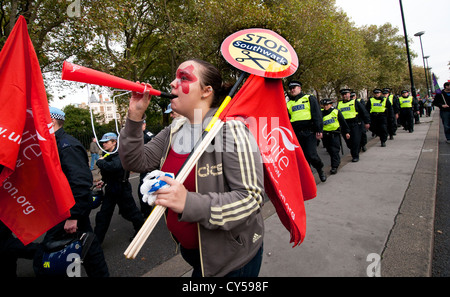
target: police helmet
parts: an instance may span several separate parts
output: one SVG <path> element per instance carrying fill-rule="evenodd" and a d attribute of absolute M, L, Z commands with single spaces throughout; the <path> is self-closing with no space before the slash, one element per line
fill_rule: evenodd
<path fill-rule="evenodd" d="M 91 245 L 95 235 L 90 232 L 85 233 L 64 234 L 56 240 L 52 240 L 43 244 L 38 257 L 35 257 L 34 269 L 37 276 L 67 276 L 67 271 L 70 265 L 79 260 L 81 264 Z"/>
<path fill-rule="evenodd" d="M 326 98 L 322 99 L 320 100 L 322 101 L 320 101 L 322 105 L 332 104 L 334 102 L 330 99 Z"/>
<path fill-rule="evenodd" d="M 65 113 L 61 110 L 55 107 L 51 107 L 50 105 L 49 109 L 50 113 L 50 117 L 53 119 L 55 119 L 65 121 Z"/>
<path fill-rule="evenodd" d="M 298 86 L 298 87 L 302 87 L 302 83 L 301 82 L 296 80 L 293 80 L 288 83 L 288 87 L 289 89 L 294 88 Z"/>

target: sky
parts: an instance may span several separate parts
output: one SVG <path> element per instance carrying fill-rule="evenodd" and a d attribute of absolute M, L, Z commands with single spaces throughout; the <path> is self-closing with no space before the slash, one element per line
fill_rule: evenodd
<path fill-rule="evenodd" d="M 450 0 L 402 0 L 403 11 L 404 15 L 407 34 L 409 39 L 414 41 L 409 43 L 410 52 L 414 52 L 419 56 L 412 61 L 414 65 L 423 66 L 422 52 L 419 38 L 413 35 L 424 30 L 425 34 L 421 36 L 423 48 L 424 56 L 430 56 L 428 59 L 428 66 L 432 68 L 432 72 L 438 77 L 438 82 L 442 88 L 443 83 L 450 80 L 450 72 L 448 64 L 450 60 L 450 19 L 447 17 L 450 12 Z M 399 34 L 404 35 L 402 17 L 399 0 L 336 0 L 336 5 L 341 8 L 355 24 L 356 26 L 371 25 L 375 25 L 379 26 L 389 22 L 395 27 L 399 28 Z"/>
<path fill-rule="evenodd" d="M 410 51 L 415 53 L 419 56 L 413 60 L 413 64 L 423 66 L 422 54 L 419 37 L 413 35 L 418 32 L 425 31 L 425 34 L 421 36 L 423 46 L 424 56 L 431 56 L 428 59 L 428 65 L 438 78 L 438 82 L 442 88 L 442 84 L 450 79 L 450 71 L 447 65 L 450 61 L 450 20 L 447 15 L 450 11 L 450 0 L 402 0 L 404 14 L 407 33 L 408 37 L 414 41 L 409 43 Z M 379 26 L 389 22 L 395 27 L 399 28 L 399 34 L 403 35 L 404 33 L 400 7 L 400 2 L 396 0 L 336 0 L 336 5 L 343 9 L 356 26 L 371 25 L 375 25 Z M 73 89 L 68 90 L 65 100 L 54 99 L 51 105 L 56 107 L 61 108 L 69 104 L 88 102 L 88 95 L 86 90 L 80 91 L 79 84 L 74 82 Z M 56 98 L 60 94 L 53 93 Z"/>

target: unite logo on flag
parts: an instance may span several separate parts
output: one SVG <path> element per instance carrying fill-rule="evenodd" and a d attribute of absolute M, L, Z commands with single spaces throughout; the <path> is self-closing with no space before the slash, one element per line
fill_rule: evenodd
<path fill-rule="evenodd" d="M 287 150 L 291 152 L 296 151 L 294 150 L 300 146 L 295 145 L 293 139 L 293 133 L 287 127 L 273 125 L 269 133 L 268 128 L 269 130 L 267 122 L 264 126 L 261 125 L 259 129 L 261 132 L 259 143 L 261 153 L 264 159 L 264 163 L 273 163 L 275 168 L 278 173 L 277 176 L 279 177 L 282 171 L 288 167 L 290 161 L 288 156 L 285 151 Z M 275 118 L 277 123 L 279 121 Z"/>
<path fill-rule="evenodd" d="M 70 210 L 75 203 L 70 186 L 61 168 L 56 142 L 50 116 L 45 88 L 38 60 L 28 33 L 25 17 L 20 16 L 16 23 L 0 53 L 0 107 L 0 162 L 0 219 L 25 245 L 33 241 L 52 227 L 70 216 Z"/>

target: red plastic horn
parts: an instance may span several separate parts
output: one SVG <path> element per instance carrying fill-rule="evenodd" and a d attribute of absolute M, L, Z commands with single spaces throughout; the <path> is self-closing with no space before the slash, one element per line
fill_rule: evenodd
<path fill-rule="evenodd" d="M 105 73 L 64 61 L 62 71 L 62 80 L 66 80 L 80 82 L 97 85 L 110 87 L 114 88 L 128 90 L 143 93 L 146 87 L 137 83 L 111 75 Z M 175 97 L 174 95 L 156 90 L 154 89 L 150 89 L 150 95 L 152 95 L 171 99 Z"/>

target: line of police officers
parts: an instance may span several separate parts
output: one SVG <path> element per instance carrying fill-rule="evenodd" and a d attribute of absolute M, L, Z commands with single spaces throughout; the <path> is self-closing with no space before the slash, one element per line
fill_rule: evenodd
<path fill-rule="evenodd" d="M 365 104 L 363 99 L 357 99 L 356 94 L 349 89 L 344 89 L 340 91 L 342 98 L 337 104 L 336 108 L 332 107 L 333 101 L 327 98 L 321 100 L 322 110 L 315 96 L 303 93 L 301 81 L 289 81 L 289 100 L 287 104 L 288 113 L 295 133 L 304 153 L 305 157 L 309 164 L 317 170 L 320 180 L 324 183 L 327 178 L 323 170 L 324 165 L 317 152 L 318 141 L 322 139 L 324 146 L 331 157 L 331 174 L 336 174 L 340 163 L 340 150 L 342 146 L 341 134 L 351 152 L 352 162 L 358 162 L 360 151 L 366 152 L 367 136 L 366 132 L 370 129 L 373 137 L 380 137 L 381 147 L 385 147 L 388 136 L 392 141 L 399 124 L 403 125 L 404 129 L 412 133 L 414 129 L 414 113 L 419 113 L 418 101 L 411 96 L 407 90 L 403 90 L 401 96 L 397 97 L 392 94 L 390 89 L 375 89 L 372 96 Z"/>

